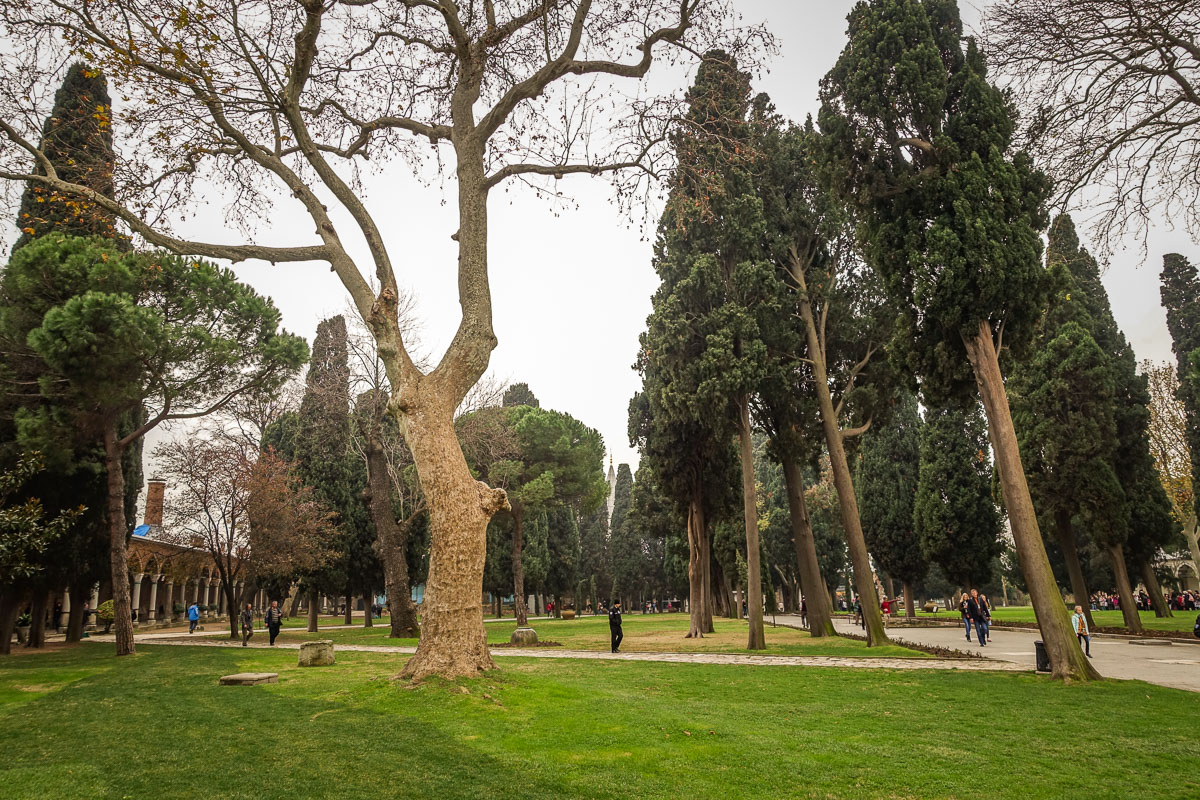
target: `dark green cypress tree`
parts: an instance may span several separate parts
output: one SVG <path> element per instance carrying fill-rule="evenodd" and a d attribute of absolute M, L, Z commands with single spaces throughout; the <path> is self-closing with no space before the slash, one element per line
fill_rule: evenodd
<path fill-rule="evenodd" d="M 634 488 L 631 467 L 623 462 L 617 467 L 613 510 L 610 522 L 610 532 L 609 549 L 611 556 L 613 582 L 612 599 L 620 599 L 631 609 L 641 586 L 642 564 L 640 545 L 635 531 L 629 520 Z"/>
<path fill-rule="evenodd" d="M 611 563 L 609 552 L 608 506 L 602 505 L 592 513 L 584 516 L 579 526 L 579 573 L 581 586 L 577 602 L 582 609 L 589 601 L 595 609 L 600 600 L 611 596 L 612 590 Z"/>
<path fill-rule="evenodd" d="M 927 413 L 921 436 L 919 477 L 914 509 L 917 533 L 924 556 L 963 588 L 976 587 L 990 579 L 993 559 L 1000 553 L 1001 518 L 991 495 L 992 468 L 988 456 L 989 442 L 985 423 L 978 406 L 965 409 L 931 409 Z"/>
<path fill-rule="evenodd" d="M 62 180 L 83 185 L 106 197 L 113 197 L 114 162 L 111 103 L 106 80 L 100 71 L 76 62 L 69 69 L 62 85 L 56 94 L 52 113 L 44 123 L 40 147 Z M 81 198 L 64 196 L 50 188 L 30 182 L 22 196 L 17 223 L 21 233 L 14 247 L 14 252 L 37 236 L 53 231 L 79 236 L 94 235 L 117 239 L 112 215 L 93 203 Z M 39 164 L 34 174 L 45 175 L 44 169 Z"/>
<path fill-rule="evenodd" d="M 1191 455 L 1193 487 L 1200 487 L 1200 278 L 1195 267 L 1181 254 L 1165 254 L 1161 279 L 1161 300 L 1167 314 L 1167 323 L 1172 339 L 1180 384 L 1178 395 L 1186 414 L 1186 438 Z M 1192 518 L 1184 522 L 1184 532 L 1194 559 L 1200 559 L 1200 547 L 1197 543 L 1197 516 L 1200 512 L 1200 492 L 1193 492 L 1194 503 Z"/>
<path fill-rule="evenodd" d="M 820 127 L 829 145 L 827 174 L 853 207 L 868 261 L 880 272 L 904 330 L 895 340 L 908 366 L 921 378 L 922 394 L 931 405 L 941 405 L 946 397 L 977 394 L 986 411 L 1002 492 L 1016 550 L 1055 676 L 1061 679 L 1091 679 L 1099 676 L 1078 645 L 1051 569 L 1028 488 L 999 361 L 1002 348 L 1027 348 L 1044 308 L 1049 285 L 1042 261 L 1040 232 L 1047 224 L 1044 206 L 1049 184 L 1027 155 L 1014 149 L 1015 114 L 1005 93 L 989 81 L 986 63 L 972 38 L 966 38 L 955 0 L 873 0 L 856 4 L 849 17 L 850 42 L 821 84 Z"/>
<path fill-rule="evenodd" d="M 885 424 L 873 427 L 863 438 L 858 469 L 857 488 L 861 495 L 863 533 L 876 563 L 883 571 L 903 582 L 907 617 L 914 617 L 913 586 L 923 579 L 928 567 L 914 523 L 914 504 L 918 486 L 921 448 L 921 422 L 916 397 L 910 392 L 897 392 L 891 417 Z"/>

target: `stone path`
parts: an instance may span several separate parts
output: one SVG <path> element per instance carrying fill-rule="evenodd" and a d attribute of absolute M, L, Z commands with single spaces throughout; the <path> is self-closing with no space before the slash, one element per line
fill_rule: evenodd
<path fill-rule="evenodd" d="M 865 669 L 993 671 L 1028 672 L 1029 668 L 1014 663 L 976 659 L 869 658 L 750 655 L 727 653 L 674 653 L 640 652 L 615 653 L 554 648 L 492 648 L 493 657 L 507 657 L 623 661 L 758 666 L 799 666 Z M 238 641 L 218 641 L 153 634 L 146 634 L 134 638 L 147 644 L 174 646 L 217 647 L 242 647 Z M 413 654 L 417 648 L 408 646 L 338 645 L 337 651 Z M 298 650 L 301 643 L 278 643 L 273 649 Z M 257 649 L 272 649 L 269 644 L 252 641 L 247 647 Z M 112 641 L 112 637 L 92 637 L 85 641 L 95 642 Z"/>
<path fill-rule="evenodd" d="M 1142 680 L 1153 684 L 1200 693 L 1200 645 L 1182 641 L 1166 646 L 1131 645 L 1129 637 L 1112 636 L 1092 637 L 1091 646 L 1093 663 L 1101 675 L 1110 678 Z M 1034 640 L 1040 639 L 1040 634 L 1032 629 L 992 627 L 992 641 L 985 647 L 980 648 L 973 633 L 971 643 L 966 642 L 965 632 L 961 626 L 939 626 L 926 628 L 900 627 L 888 628 L 888 634 L 900 640 L 922 644 L 957 649 L 986 656 L 991 664 L 1010 663 L 1030 670 L 1035 668 Z M 862 633 L 849 619 L 835 618 L 835 630 L 847 633 Z M 799 617 L 779 616 L 779 623 L 799 627 Z"/>

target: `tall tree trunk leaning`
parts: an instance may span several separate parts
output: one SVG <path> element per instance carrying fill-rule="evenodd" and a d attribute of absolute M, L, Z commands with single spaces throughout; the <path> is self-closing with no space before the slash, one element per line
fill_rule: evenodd
<path fill-rule="evenodd" d="M 879 600 L 872 577 L 869 554 L 863 533 L 850 471 L 844 450 L 843 436 L 829 387 L 823 346 L 814 317 L 803 268 L 796 267 L 792 272 L 800 287 L 799 309 L 804 325 L 824 434 L 844 529 L 853 567 L 856 588 L 862 605 L 868 646 L 877 646 L 889 643 L 883 624 Z"/>
<path fill-rule="evenodd" d="M 84 623 L 84 610 L 83 606 L 90 594 L 90 586 L 79 583 L 68 588 L 71 604 L 67 625 L 66 642 L 81 642 Z"/>
<path fill-rule="evenodd" d="M 711 583 L 711 569 L 706 557 L 707 547 L 707 531 L 699 481 L 694 479 L 691 499 L 688 506 L 687 531 L 689 551 L 688 569 L 689 589 L 689 628 L 685 638 L 700 638 L 712 630 L 706 625 L 705 611 L 709 610 L 708 625 L 711 625 L 710 595 Z"/>
<path fill-rule="evenodd" d="M 1141 565 L 1141 576 L 1148 593 L 1157 618 L 1165 618 L 1174 616 L 1165 599 L 1151 563 L 1147 561 Z"/>
<path fill-rule="evenodd" d="M 826 585 L 820 573 L 818 558 L 804 491 L 804 485 L 800 466 L 794 459 L 785 458 L 782 464 L 788 499 L 794 546 L 796 554 L 800 587 L 806 605 L 810 637 L 821 637 L 835 635 L 831 616 L 832 610 Z"/>
<path fill-rule="evenodd" d="M 306 630 L 309 632 L 317 632 L 318 628 L 319 614 L 320 610 L 319 605 L 319 596 L 317 592 L 309 590 L 308 595 L 307 622 L 307 626 Z"/>
<path fill-rule="evenodd" d="M 407 559 L 408 540 L 411 524 L 407 519 L 402 526 L 394 517 L 391 501 L 391 487 L 385 454 L 381 442 L 372 434 L 378 427 L 372 424 L 366 438 L 367 485 L 365 493 L 368 509 L 377 534 L 375 549 L 381 560 L 384 570 L 385 591 L 390 609 L 390 638 L 418 638 L 419 630 L 416 605 L 412 602 Z"/>
<path fill-rule="evenodd" d="M 519 627 L 527 627 L 528 611 L 526 605 L 524 592 L 523 547 L 523 513 L 515 510 L 512 515 L 514 525 L 512 543 L 512 570 L 514 589 L 514 607 L 517 625 Z"/>
<path fill-rule="evenodd" d="M 108 420 L 104 426 L 105 463 L 107 480 L 107 501 L 113 609 L 114 616 L 113 627 L 116 643 L 117 656 L 133 654 L 135 650 L 130 597 L 128 560 L 126 548 L 125 489 L 122 462 L 123 449 L 119 444 L 115 420 Z"/>
<path fill-rule="evenodd" d="M 910 620 L 916 617 L 914 600 L 913 595 L 913 587 L 910 581 L 904 581 L 902 585 L 905 599 L 905 617 Z"/>
<path fill-rule="evenodd" d="M 1050 662 L 1053 677 L 1065 680 L 1091 680 L 1101 677 L 1085 656 L 1071 628 L 1068 612 L 1060 594 L 1048 560 L 1026 480 L 991 328 L 987 321 L 982 320 L 974 336 L 964 336 L 964 342 L 988 420 L 989 435 L 993 448 L 1005 506 L 1008 513 L 1017 556 Z"/>
<path fill-rule="evenodd" d="M 1061 510 L 1055 513 L 1055 528 L 1056 536 L 1068 570 L 1072 589 L 1076 604 L 1082 606 L 1089 630 L 1094 627 L 1090 606 L 1090 597 L 1080 563 L 1072 525 L 1070 511 Z"/>
<path fill-rule="evenodd" d="M 1118 544 L 1109 547 L 1108 551 L 1113 568 L 1120 600 L 1120 605 L 1126 629 L 1135 632 L 1142 632 L 1143 628 L 1140 618 L 1127 568 L 1122 545 Z"/>
<path fill-rule="evenodd" d="M 739 400 L 738 432 L 742 475 L 743 500 L 747 553 L 747 614 L 749 625 L 747 650 L 766 650 L 763 614 L 762 580 L 757 508 L 751 432 L 747 396 L 742 396 Z"/>

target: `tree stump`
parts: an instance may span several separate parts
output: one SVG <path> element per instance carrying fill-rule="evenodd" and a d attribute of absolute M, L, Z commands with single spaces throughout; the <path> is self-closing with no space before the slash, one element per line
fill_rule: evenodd
<path fill-rule="evenodd" d="M 301 644 L 298 660 L 298 666 L 302 667 L 317 666 L 326 666 L 335 664 L 334 644 L 332 640 L 315 640 Z"/>
<path fill-rule="evenodd" d="M 538 637 L 534 629 L 527 627 L 518 627 L 513 633 L 510 638 L 510 644 L 517 646 L 530 646 L 535 645 L 538 641 Z"/>

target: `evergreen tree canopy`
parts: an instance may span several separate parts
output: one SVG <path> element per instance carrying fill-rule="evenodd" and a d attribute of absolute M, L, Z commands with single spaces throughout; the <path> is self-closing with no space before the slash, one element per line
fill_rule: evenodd
<path fill-rule="evenodd" d="M 991 465 L 988 459 L 988 438 L 983 418 L 977 406 L 966 409 L 930 409 L 921 434 L 919 479 L 914 506 L 915 523 L 923 554 L 962 587 L 975 587 L 990 579 L 993 559 L 1000 553 L 1001 518 L 991 496 Z"/>
<path fill-rule="evenodd" d="M 1161 280 L 1161 292 L 1162 304 L 1167 313 L 1167 321 L 1177 361 L 1180 384 L 1179 398 L 1184 405 L 1187 421 L 1187 442 L 1192 455 L 1193 485 L 1200 486 L 1200 399 L 1200 278 L 1195 267 L 1182 254 L 1165 254 Z M 1200 513 L 1200 497 L 1194 497 L 1195 509 Z"/>
<path fill-rule="evenodd" d="M 54 108 L 44 124 L 39 148 L 49 161 L 60 179 L 81 185 L 101 195 L 112 198 L 114 165 L 111 103 L 106 80 L 98 70 L 76 62 L 69 69 L 62 85 L 56 93 Z M 27 184 L 22 196 L 17 222 L 21 234 L 14 246 L 14 252 L 37 236 L 56 231 L 66 235 L 116 237 L 113 217 L 93 202 L 81 197 L 63 195 L 53 189 L 32 182 Z M 33 172 L 38 175 L 47 175 L 45 167 L 38 163 Z"/>
<path fill-rule="evenodd" d="M 502 406 L 507 407 L 511 407 L 525 405 L 535 407 L 540 407 L 540 403 L 529 387 L 527 383 L 522 382 L 513 384 L 507 388 L 503 395 Z"/>
<path fill-rule="evenodd" d="M 914 507 L 919 479 L 921 436 L 921 421 L 915 396 L 910 392 L 899 392 L 895 398 L 895 409 L 887 423 L 873 427 L 863 438 L 857 485 L 862 497 L 862 525 L 870 551 L 879 567 L 888 574 L 906 583 L 916 583 L 922 579 L 928 567 L 915 526 Z"/>

